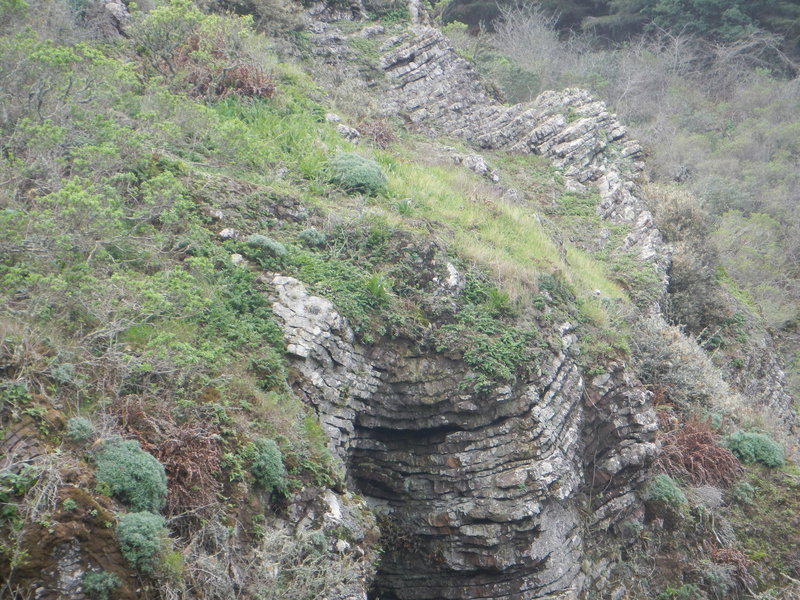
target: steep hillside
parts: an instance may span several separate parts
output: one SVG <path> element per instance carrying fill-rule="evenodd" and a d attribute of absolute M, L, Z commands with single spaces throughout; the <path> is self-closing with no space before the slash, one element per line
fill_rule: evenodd
<path fill-rule="evenodd" d="M 667 307 L 701 288 L 689 278 L 674 280 L 670 241 L 687 212 L 663 219 L 677 191 L 646 185 L 642 151 L 617 118 L 583 89 L 545 92 L 529 105 L 501 105 L 419 6 L 260 4 L 195 5 L 188 0 L 142 5 L 33 1 L 0 2 L 0 132 L 2 136 L 0 239 L 0 598 L 392 599 L 663 598 L 791 598 L 799 577 L 797 419 L 770 336 L 748 306 L 732 296 L 714 296 L 713 305 L 727 320 L 721 369 L 708 354 L 709 343 L 667 323 Z"/>

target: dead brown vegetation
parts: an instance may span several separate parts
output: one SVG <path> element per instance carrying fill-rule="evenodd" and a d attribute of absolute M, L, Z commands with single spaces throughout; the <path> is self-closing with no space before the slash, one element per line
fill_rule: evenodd
<path fill-rule="evenodd" d="M 747 589 L 756 584 L 754 577 L 750 574 L 749 570 L 755 563 L 751 560 L 740 550 L 733 548 L 716 548 L 711 551 L 711 557 L 713 561 L 718 564 L 729 565 L 734 568 L 735 576 Z"/>
<path fill-rule="evenodd" d="M 216 476 L 220 471 L 220 461 L 222 453 L 221 439 L 216 426 L 207 418 L 189 418 L 184 421 L 177 421 L 172 413 L 161 403 L 138 397 L 129 397 L 119 403 L 115 410 L 124 432 L 139 441 L 143 449 L 154 455 L 164 467 L 168 480 L 167 515 L 179 516 L 189 512 L 202 514 L 216 503 L 216 495 L 222 488 Z"/>
<path fill-rule="evenodd" d="M 195 59 L 196 54 L 201 51 L 201 39 L 199 35 L 194 35 L 178 51 L 175 58 L 176 67 L 186 72 L 186 79 L 192 88 L 192 92 L 195 96 L 206 97 L 225 98 L 233 95 L 237 96 L 261 98 L 270 98 L 274 95 L 276 88 L 273 77 L 258 65 L 246 62 L 232 62 L 213 70 L 208 67 L 209 61 Z M 224 64 L 228 57 L 229 53 L 224 36 L 218 35 L 211 40 L 202 40 L 202 44 L 210 47 L 211 64 Z"/>
<path fill-rule="evenodd" d="M 356 127 L 362 136 L 370 140 L 380 148 L 385 150 L 395 142 L 397 138 L 391 123 L 388 119 L 382 118 L 364 118 L 357 123 Z"/>
<path fill-rule="evenodd" d="M 658 469 L 669 475 L 687 479 L 695 484 L 722 486 L 729 486 L 743 473 L 742 463 L 728 450 L 715 444 L 715 436 L 706 422 L 693 419 L 681 427 L 667 432 L 662 438 L 662 452 L 656 463 Z"/>

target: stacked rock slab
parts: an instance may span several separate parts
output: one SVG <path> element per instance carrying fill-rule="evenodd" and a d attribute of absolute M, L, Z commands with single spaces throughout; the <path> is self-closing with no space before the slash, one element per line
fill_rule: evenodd
<path fill-rule="evenodd" d="M 461 392 L 458 384 L 468 373 L 464 364 L 436 353 L 422 353 L 411 340 L 390 340 L 374 346 L 360 346 L 348 325 L 328 300 L 309 295 L 300 281 L 278 275 L 272 282 L 275 293 L 274 313 L 282 320 L 293 368 L 295 389 L 315 408 L 338 456 L 346 465 L 350 482 L 389 517 L 384 529 L 386 552 L 377 582 L 381 598 L 426 599 L 531 599 L 557 592 L 591 590 L 592 579 L 580 571 L 586 544 L 583 531 L 595 521 L 613 522 L 636 502 L 631 492 L 643 467 L 654 455 L 655 414 L 646 407 L 647 394 L 620 366 L 586 386 L 571 355 L 576 338 L 567 322 L 558 327 L 561 344 L 528 380 L 498 389 L 484 397 Z M 587 523 L 587 509 L 597 516 Z M 443 282 L 449 273 L 442 267 Z"/>

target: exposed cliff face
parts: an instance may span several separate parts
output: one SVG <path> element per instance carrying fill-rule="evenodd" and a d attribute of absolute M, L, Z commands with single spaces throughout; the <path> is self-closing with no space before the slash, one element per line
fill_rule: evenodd
<path fill-rule="evenodd" d="M 575 337 L 568 322 L 558 327 L 561 344 L 530 379 L 479 396 L 461 391 L 459 384 L 467 374 L 465 364 L 417 347 L 413 340 L 390 340 L 367 348 L 356 343 L 351 329 L 329 301 L 309 295 L 299 281 L 279 276 L 273 280 L 276 296 L 274 310 L 284 323 L 296 389 L 316 408 L 340 458 L 346 463 L 350 480 L 392 523 L 387 529 L 389 553 L 377 582 L 383 598 L 534 598 L 557 591 L 590 589 L 594 573 L 581 574 L 581 561 L 591 540 L 585 538 L 586 528 L 602 521 L 606 529 L 636 503 L 632 490 L 654 451 L 655 417 L 647 405 L 648 395 L 620 365 L 586 385 L 572 355 Z"/>
<path fill-rule="evenodd" d="M 578 189 L 594 186 L 601 198 L 596 214 L 610 222 L 631 227 L 620 249 L 634 252 L 643 264 L 652 266 L 662 283 L 660 300 L 645 308 L 652 315 L 659 314 L 667 291 L 670 261 L 670 250 L 653 220 L 646 195 L 639 185 L 644 176 L 644 151 L 638 142 L 629 138 L 626 129 L 602 102 L 597 101 L 585 90 L 546 91 L 529 104 L 509 106 L 500 105 L 486 93 L 479 78 L 467 61 L 458 56 L 441 32 L 425 26 L 416 30 L 413 35 L 388 42 L 381 64 L 390 81 L 386 111 L 407 118 L 413 128 L 432 134 L 445 134 L 461 138 L 480 148 L 532 153 L 549 157 L 557 168 L 562 169 L 566 186 Z M 758 325 L 747 348 L 745 364 L 727 374 L 731 384 L 742 394 L 767 410 L 790 428 L 799 427 L 783 369 L 770 334 Z"/>

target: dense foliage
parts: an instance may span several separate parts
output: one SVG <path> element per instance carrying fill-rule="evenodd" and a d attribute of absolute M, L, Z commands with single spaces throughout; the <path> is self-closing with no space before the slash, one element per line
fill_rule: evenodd
<path fill-rule="evenodd" d="M 781 467 L 784 463 L 784 453 L 781 447 L 764 433 L 738 430 L 725 439 L 726 446 L 744 463 L 761 463 L 769 467 Z"/>
<path fill-rule="evenodd" d="M 116 439 L 105 442 L 95 460 L 97 467 L 96 477 L 100 486 L 105 486 L 110 493 L 135 510 L 157 512 L 164 506 L 167 493 L 167 481 L 163 466 L 150 454 L 141 449 L 138 441 Z"/>
<path fill-rule="evenodd" d="M 646 499 L 662 503 L 674 507 L 687 504 L 687 498 L 673 479 L 667 475 L 663 474 L 659 474 L 649 484 L 646 491 Z"/>
<path fill-rule="evenodd" d="M 102 571 L 100 572 L 87 572 L 82 579 L 82 586 L 85 593 L 94 600 L 110 600 L 113 590 L 121 584 L 119 577 L 112 573 Z"/>
<path fill-rule="evenodd" d="M 655 26 L 643 32 L 640 26 L 624 34 L 624 44 L 599 44 L 593 34 L 576 31 L 564 35 L 549 11 L 565 8 L 591 12 L 590 3 L 553 2 L 536 8 L 503 9 L 494 33 L 471 36 L 455 22 L 445 29 L 457 48 L 503 91 L 509 101 L 527 101 L 544 90 L 575 86 L 587 87 L 607 102 L 647 150 L 650 176 L 663 186 L 648 189 L 659 224 L 676 250 L 671 281 L 673 321 L 687 326 L 694 335 L 708 336 L 729 327 L 739 302 L 758 311 L 778 333 L 796 390 L 800 384 L 800 357 L 797 353 L 797 325 L 800 312 L 800 235 L 800 222 L 793 205 L 799 181 L 793 158 L 798 154 L 796 131 L 800 118 L 795 60 L 786 54 L 797 39 L 796 25 L 788 28 L 784 40 L 746 25 L 733 40 L 704 30 L 713 27 L 694 14 L 705 11 L 715 2 L 648 2 L 649 10 L 669 15 L 673 11 L 695 25 L 693 32 L 677 24 L 674 31 Z M 769 3 L 769 7 L 748 3 L 726 3 L 732 14 L 738 10 L 756 20 L 800 9 L 796 2 Z M 618 3 L 614 7 L 629 6 L 636 19 L 642 19 L 641 2 Z M 783 15 L 784 26 L 792 19 Z"/>
<path fill-rule="evenodd" d="M 255 456 L 251 467 L 251 471 L 257 485 L 263 489 L 268 495 L 273 494 L 282 495 L 287 493 L 287 476 L 280 449 L 274 441 L 261 439 L 255 442 Z"/>
<path fill-rule="evenodd" d="M 742 39 L 756 31 L 761 30 L 784 36 L 787 48 L 796 52 L 800 28 L 800 2 L 795 0 L 542 0 L 538 4 L 546 14 L 554 17 L 562 30 L 584 29 L 621 41 L 639 33 L 660 29 L 676 34 L 692 34 L 711 39 L 730 41 Z M 505 8 L 520 5 L 509 1 L 494 3 L 481 0 L 451 0 L 444 9 L 445 21 L 459 21 L 474 26 L 483 23 L 487 26 L 500 17 Z"/>
<path fill-rule="evenodd" d="M 339 185 L 344 189 L 351 192 L 360 192 L 373 195 L 385 191 L 387 183 L 386 177 L 376 162 L 353 153 L 342 153 L 331 160 L 331 181 Z"/>
<path fill-rule="evenodd" d="M 116 532 L 122 554 L 133 568 L 144 573 L 153 573 L 159 565 L 159 558 L 163 548 L 167 533 L 164 527 L 164 518 L 146 511 L 126 514 L 120 518 Z"/>

